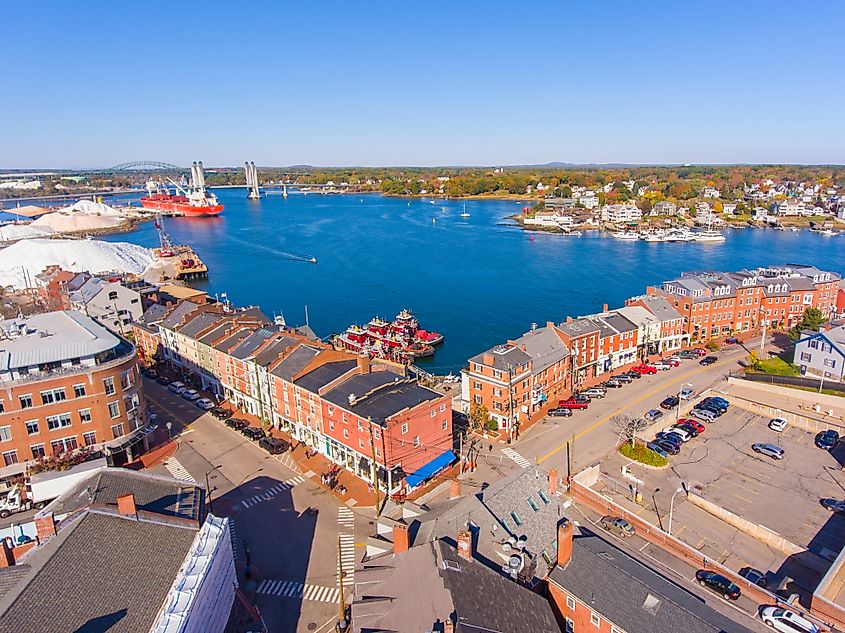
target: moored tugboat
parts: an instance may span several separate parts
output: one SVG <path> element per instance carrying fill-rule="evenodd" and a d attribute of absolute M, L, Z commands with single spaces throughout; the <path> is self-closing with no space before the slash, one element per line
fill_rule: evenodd
<path fill-rule="evenodd" d="M 353 324 L 345 332 L 332 336 L 332 344 L 336 349 L 352 351 L 359 354 L 364 354 L 374 358 L 380 358 L 409 365 L 414 359 L 429 357 L 435 353 L 434 346 L 443 342 L 444 338 L 440 333 L 420 329 L 417 319 L 410 311 L 403 309 L 391 323 L 377 317 L 372 318 L 365 327 Z"/>

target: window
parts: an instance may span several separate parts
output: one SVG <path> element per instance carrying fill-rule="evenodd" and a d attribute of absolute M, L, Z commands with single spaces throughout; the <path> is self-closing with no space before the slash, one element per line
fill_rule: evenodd
<path fill-rule="evenodd" d="M 87 432 L 83 434 L 83 442 L 84 446 L 92 446 L 97 443 L 96 432 L 90 431 L 92 432 Z"/>
<path fill-rule="evenodd" d="M 44 444 L 38 444 L 30 446 L 33 459 L 39 459 L 45 457 L 45 451 Z"/>
<path fill-rule="evenodd" d="M 82 423 L 87 423 L 92 421 L 91 411 L 90 407 L 85 409 L 82 409 L 78 411 L 79 416 Z"/>
<path fill-rule="evenodd" d="M 835 368 L 836 364 L 836 363 L 835 359 L 829 358 L 825 358 L 824 360 L 824 364 L 826 367 Z"/>
<path fill-rule="evenodd" d="M 343 437 L 346 439 L 348 439 L 349 436 L 348 429 L 344 428 L 343 431 Z"/>
<path fill-rule="evenodd" d="M 4 403 L 1 399 L 0 401 L 0 413 L 4 413 L 5 412 Z"/>
<path fill-rule="evenodd" d="M 500 397 L 502 394 L 502 392 L 500 388 L 495 388 L 494 387 L 493 392 L 494 397 Z"/>
<path fill-rule="evenodd" d="M 70 413 L 65 413 L 46 417 L 48 429 L 53 430 L 60 428 L 70 427 L 72 423 Z"/>
<path fill-rule="evenodd" d="M 360 418 L 357 423 L 357 426 L 359 431 L 363 431 L 363 422 Z"/>
<path fill-rule="evenodd" d="M 612 626 L 611 629 L 611 633 L 623 633 L 623 631 L 617 627 L 616 626 Z"/>
<path fill-rule="evenodd" d="M 111 301 L 115 301 L 118 299 L 118 295 L 117 291 L 110 291 L 108 294 L 108 300 Z"/>
<path fill-rule="evenodd" d="M 45 405 L 66 400 L 66 396 L 64 388 L 58 388 L 56 389 L 48 390 L 40 392 L 41 399 L 43 404 Z"/>
<path fill-rule="evenodd" d="M 591 611 L 590 620 L 591 624 L 596 627 L 599 627 L 601 623 L 601 619 L 600 618 L 596 613 L 592 612 Z"/>
<path fill-rule="evenodd" d="M 403 423 L 401 427 L 401 434 L 403 435 L 407 434 L 408 430 L 408 425 L 407 423 Z"/>
<path fill-rule="evenodd" d="M 576 603 L 575 599 L 571 596 L 566 595 L 566 604 L 567 608 L 574 611 L 576 608 Z"/>
<path fill-rule="evenodd" d="M 0 441 L 8 441 L 12 439 L 11 430 L 11 426 L 2 426 L 0 429 Z"/>
<path fill-rule="evenodd" d="M 19 396 L 19 398 L 21 409 L 27 409 L 33 407 L 33 403 L 31 394 L 26 394 L 28 395 L 23 395 Z"/>
<path fill-rule="evenodd" d="M 475 404 L 481 405 L 483 404 L 483 400 L 481 395 L 477 394 L 474 395 L 474 400 Z"/>
<path fill-rule="evenodd" d="M 84 397 L 86 394 L 86 389 L 84 384 L 78 384 L 73 386 L 74 392 L 74 397 L 77 398 Z"/>
<path fill-rule="evenodd" d="M 566 627 L 565 630 L 566 633 L 574 633 L 575 629 L 574 622 L 572 619 L 567 617 L 565 620 Z"/>
<path fill-rule="evenodd" d="M 30 420 L 25 423 L 26 430 L 28 435 L 35 435 L 39 433 L 39 428 L 37 420 Z"/>
<path fill-rule="evenodd" d="M 373 429 L 373 433 L 375 441 L 380 439 L 380 433 L 379 429 Z"/>
<path fill-rule="evenodd" d="M 448 428 L 448 420 L 443 420 L 442 423 L 441 427 L 443 431 L 446 431 Z"/>
<path fill-rule="evenodd" d="M 5 466 L 9 466 L 18 463 L 17 450 L 11 450 L 10 451 L 6 451 L 1 454 L 3 458 Z"/>
<path fill-rule="evenodd" d="M 127 370 L 121 374 L 121 385 L 124 390 L 130 388 L 132 385 L 132 370 Z"/>
<path fill-rule="evenodd" d="M 105 392 L 107 396 L 113 395 L 116 391 L 113 377 L 109 377 L 103 380 Z"/>
<path fill-rule="evenodd" d="M 413 441 L 413 445 L 415 448 L 420 446 L 420 441 L 419 436 L 414 436 Z"/>
<path fill-rule="evenodd" d="M 444 403 L 440 405 L 439 410 L 441 412 L 445 412 L 446 408 L 446 407 L 445 403 Z"/>
<path fill-rule="evenodd" d="M 112 419 L 116 418 L 120 416 L 119 403 L 116 401 L 108 403 L 108 408 L 109 414 Z"/>
<path fill-rule="evenodd" d="M 52 441 L 51 446 L 54 455 L 56 455 L 78 448 L 77 438 L 74 436 Z"/>
<path fill-rule="evenodd" d="M 809 353 L 805 352 L 801 352 L 800 356 L 800 360 L 803 362 L 807 362 L 811 361 L 812 355 Z"/>
<path fill-rule="evenodd" d="M 521 526 L 522 522 L 518 514 L 514 511 L 513 511 L 509 513 L 511 517 L 517 526 Z"/>
<path fill-rule="evenodd" d="M 115 440 L 120 437 L 124 434 L 123 425 L 122 423 L 111 426 L 110 429 Z"/>
<path fill-rule="evenodd" d="M 364 449 L 364 444 L 363 440 L 359 438 L 358 442 L 359 446 L 359 449 Z"/>

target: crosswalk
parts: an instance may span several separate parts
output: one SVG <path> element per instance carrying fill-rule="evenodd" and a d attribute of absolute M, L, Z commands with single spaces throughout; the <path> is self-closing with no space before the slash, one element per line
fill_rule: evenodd
<path fill-rule="evenodd" d="M 299 599 L 330 603 L 337 603 L 339 596 L 339 589 L 335 587 L 331 587 L 308 584 L 292 581 L 273 580 L 265 579 L 258 586 L 257 593 L 292 599 Z"/>
<path fill-rule="evenodd" d="M 175 479 L 196 483 L 194 478 L 175 457 L 171 457 L 163 462 L 164 466 Z"/>
<path fill-rule="evenodd" d="M 345 506 L 341 506 L 338 510 L 338 528 L 354 530 L 354 514 L 351 509 Z"/>
<path fill-rule="evenodd" d="M 355 550 L 354 535 L 340 533 L 340 559 L 338 562 L 338 576 L 342 568 L 344 587 L 352 586 L 354 580 L 355 558 Z"/>
<path fill-rule="evenodd" d="M 265 501 L 268 501 L 282 492 L 292 488 L 304 480 L 304 476 L 298 475 L 276 485 L 262 493 L 241 501 L 241 505 L 245 508 L 249 508 Z"/>
<path fill-rule="evenodd" d="M 504 455 L 518 464 L 522 468 L 527 468 L 531 466 L 531 462 L 519 453 L 511 448 L 506 448 L 502 450 L 503 455 Z"/>

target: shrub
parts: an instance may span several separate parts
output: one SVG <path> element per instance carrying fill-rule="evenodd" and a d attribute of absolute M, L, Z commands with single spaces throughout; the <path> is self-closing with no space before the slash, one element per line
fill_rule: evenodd
<path fill-rule="evenodd" d="M 639 443 L 633 446 L 626 442 L 619 447 L 619 453 L 630 459 L 650 466 L 659 467 L 663 467 L 667 465 L 667 460 L 653 451 L 647 448 L 645 444 Z"/>
<path fill-rule="evenodd" d="M 706 348 L 710 351 L 718 351 L 720 348 L 719 344 L 715 341 L 710 340 L 706 345 Z"/>

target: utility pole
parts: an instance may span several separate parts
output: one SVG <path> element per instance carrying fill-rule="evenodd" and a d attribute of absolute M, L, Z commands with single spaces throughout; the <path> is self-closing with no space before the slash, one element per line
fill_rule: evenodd
<path fill-rule="evenodd" d="M 374 435 L 372 425 L 372 421 L 370 417 L 368 417 L 368 423 L 370 432 L 373 466 L 373 484 L 375 493 L 376 509 L 377 517 L 380 517 L 381 511 L 381 504 L 378 483 L 378 472 L 377 474 L 378 465 L 376 458 L 376 452 Z M 382 433 L 384 433 L 384 429 L 382 429 Z"/>
<path fill-rule="evenodd" d="M 337 548 L 338 556 L 338 566 L 339 572 L 338 577 L 339 599 L 339 618 L 336 627 L 336 631 L 341 632 L 348 630 L 349 624 L 346 619 L 346 609 L 344 593 L 344 573 L 342 565 L 342 560 L 340 534 L 338 534 Z"/>
<path fill-rule="evenodd" d="M 463 435 L 461 432 L 459 435 L 459 474 L 463 474 L 464 465 L 463 454 Z"/>

